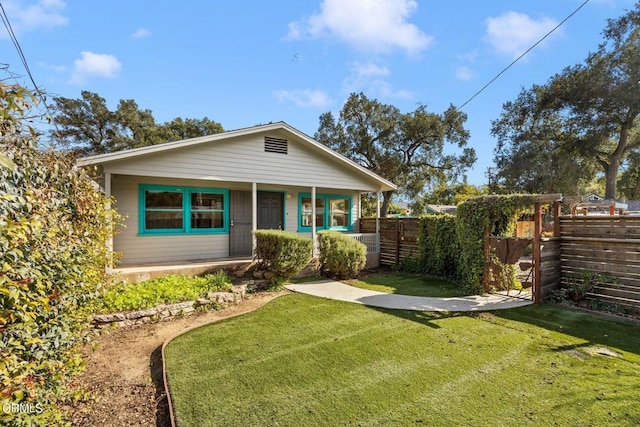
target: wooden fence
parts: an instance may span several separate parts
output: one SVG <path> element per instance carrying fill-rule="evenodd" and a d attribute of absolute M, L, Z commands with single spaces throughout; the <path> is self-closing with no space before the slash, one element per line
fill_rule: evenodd
<path fill-rule="evenodd" d="M 540 276 L 539 280 L 541 301 L 548 298 L 554 290 L 573 278 L 579 278 L 585 272 L 605 273 L 616 279 L 616 283 L 600 284 L 589 298 L 620 305 L 640 309 L 640 216 L 560 216 L 560 237 L 543 237 L 540 242 Z M 404 259 L 418 255 L 417 241 L 419 229 L 419 218 L 386 218 L 380 220 L 380 264 L 385 265 L 397 265 Z M 376 218 L 360 219 L 360 233 L 376 233 Z"/>
<path fill-rule="evenodd" d="M 383 218 L 379 220 L 380 222 L 380 265 L 398 265 L 403 259 L 413 257 L 418 255 L 418 250 L 417 241 L 419 230 L 420 219 L 416 218 Z M 376 218 L 364 218 L 360 220 L 360 233 L 376 233 Z"/>
<path fill-rule="evenodd" d="M 639 309 L 640 305 L 640 217 L 634 216 L 561 216 L 560 220 L 561 238 L 561 269 L 563 282 L 573 279 L 579 279 L 581 275 L 587 272 L 602 273 L 615 279 L 613 283 L 605 283 L 597 286 L 594 293 L 588 295 L 589 298 Z"/>

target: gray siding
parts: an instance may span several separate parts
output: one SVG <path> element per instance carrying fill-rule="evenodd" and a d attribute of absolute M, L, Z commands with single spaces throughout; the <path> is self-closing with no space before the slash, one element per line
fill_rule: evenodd
<path fill-rule="evenodd" d="M 145 177 L 125 175 L 112 175 L 112 194 L 116 199 L 114 206 L 123 217 L 125 226 L 120 228 L 114 239 L 114 250 L 123 254 L 119 266 L 131 265 L 224 258 L 229 256 L 229 234 L 187 235 L 138 235 L 139 224 L 138 193 L 139 184 L 155 184 L 221 188 L 251 191 L 251 184 L 222 181 L 208 181 Z M 294 232 L 298 231 L 298 193 L 311 193 L 311 188 L 273 185 L 258 185 L 258 191 L 285 191 L 285 229 Z M 317 189 L 317 194 L 341 194 L 352 197 L 352 221 L 357 224 L 359 200 L 359 192 L 321 187 Z M 302 234 L 310 236 L 310 232 Z"/>
<path fill-rule="evenodd" d="M 268 184 L 314 186 L 348 190 L 376 191 L 375 184 L 346 167 L 333 161 L 287 134 L 269 133 L 251 135 L 207 143 L 168 152 L 162 152 L 139 157 L 134 160 L 122 160 L 105 165 L 105 171 L 118 174 L 195 179 L 249 183 L 254 182 Z M 288 154 L 269 153 L 264 151 L 264 136 L 284 137 L 289 139 Z"/>

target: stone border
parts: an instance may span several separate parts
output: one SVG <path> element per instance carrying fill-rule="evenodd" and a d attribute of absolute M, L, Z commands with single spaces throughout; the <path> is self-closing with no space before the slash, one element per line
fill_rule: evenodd
<path fill-rule="evenodd" d="M 120 327 L 150 323 L 156 320 L 161 320 L 170 319 L 176 316 L 183 315 L 187 315 L 195 311 L 196 308 L 217 304 L 224 307 L 231 304 L 236 305 L 243 301 L 246 296 L 247 285 L 234 285 L 230 292 L 209 292 L 206 297 L 172 304 L 162 304 L 152 308 L 131 311 L 92 315 L 92 323 L 98 328 L 114 326 Z"/>

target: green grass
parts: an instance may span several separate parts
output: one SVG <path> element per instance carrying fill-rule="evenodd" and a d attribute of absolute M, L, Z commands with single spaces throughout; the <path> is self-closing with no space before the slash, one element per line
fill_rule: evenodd
<path fill-rule="evenodd" d="M 344 282 L 353 286 L 365 289 L 382 292 L 409 295 L 431 297 L 454 297 L 467 295 L 454 283 L 446 280 L 436 278 L 432 278 L 417 274 L 401 273 L 376 273 L 359 280 L 349 280 Z"/>
<path fill-rule="evenodd" d="M 407 425 L 452 426 L 578 425 L 583 426 L 636 425 L 640 424 L 640 325 L 553 306 L 535 306 L 477 315 L 425 313 L 379 309 L 296 294 L 281 297 L 255 312 L 191 331 L 173 340 L 166 348 L 167 374 L 179 426 L 228 426 Z M 598 347 L 618 352 L 619 357 L 599 355 Z"/>

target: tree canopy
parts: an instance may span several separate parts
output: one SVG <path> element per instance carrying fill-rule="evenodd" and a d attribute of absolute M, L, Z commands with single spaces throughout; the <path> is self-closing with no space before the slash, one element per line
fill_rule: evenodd
<path fill-rule="evenodd" d="M 441 114 L 431 113 L 423 105 L 408 113 L 401 113 L 397 107 L 367 98 L 363 93 L 350 95 L 336 119 L 330 111 L 321 115 L 319 128 L 315 135 L 315 139 L 399 186 L 399 191 L 412 198 L 421 197 L 428 185 L 448 180 L 454 180 L 476 161 L 475 150 L 466 146 L 470 133 L 463 127 L 467 116 L 452 106 Z M 384 192 L 382 215 L 386 213 L 393 192 Z M 444 150 L 447 143 L 461 148 L 460 153 L 453 154 Z"/>
<path fill-rule="evenodd" d="M 609 20 L 603 34 L 604 40 L 594 52 L 588 55 L 584 63 L 568 67 L 551 77 L 545 85 L 535 85 L 530 89 L 523 89 L 515 101 L 505 103 L 501 117 L 492 123 L 492 133 L 499 139 L 495 155 L 499 180 L 509 189 L 536 192 L 552 191 L 557 192 L 567 191 L 571 186 L 593 177 L 594 165 L 605 174 L 605 198 L 615 198 L 618 174 L 625 158 L 640 147 L 640 141 L 636 130 L 640 113 L 640 45 L 640 1 L 634 9 L 617 19 Z"/>
<path fill-rule="evenodd" d="M 53 107 L 53 121 L 55 127 L 50 136 L 55 143 L 90 155 L 110 152 L 218 133 L 223 131 L 222 125 L 205 117 L 201 119 L 183 119 L 179 117 L 163 124 L 157 124 L 150 109 L 140 109 L 137 103 L 131 99 L 120 101 L 115 111 L 109 109 L 104 98 L 95 93 L 83 90 L 79 99 L 60 97 L 53 98 L 55 103 Z"/>

